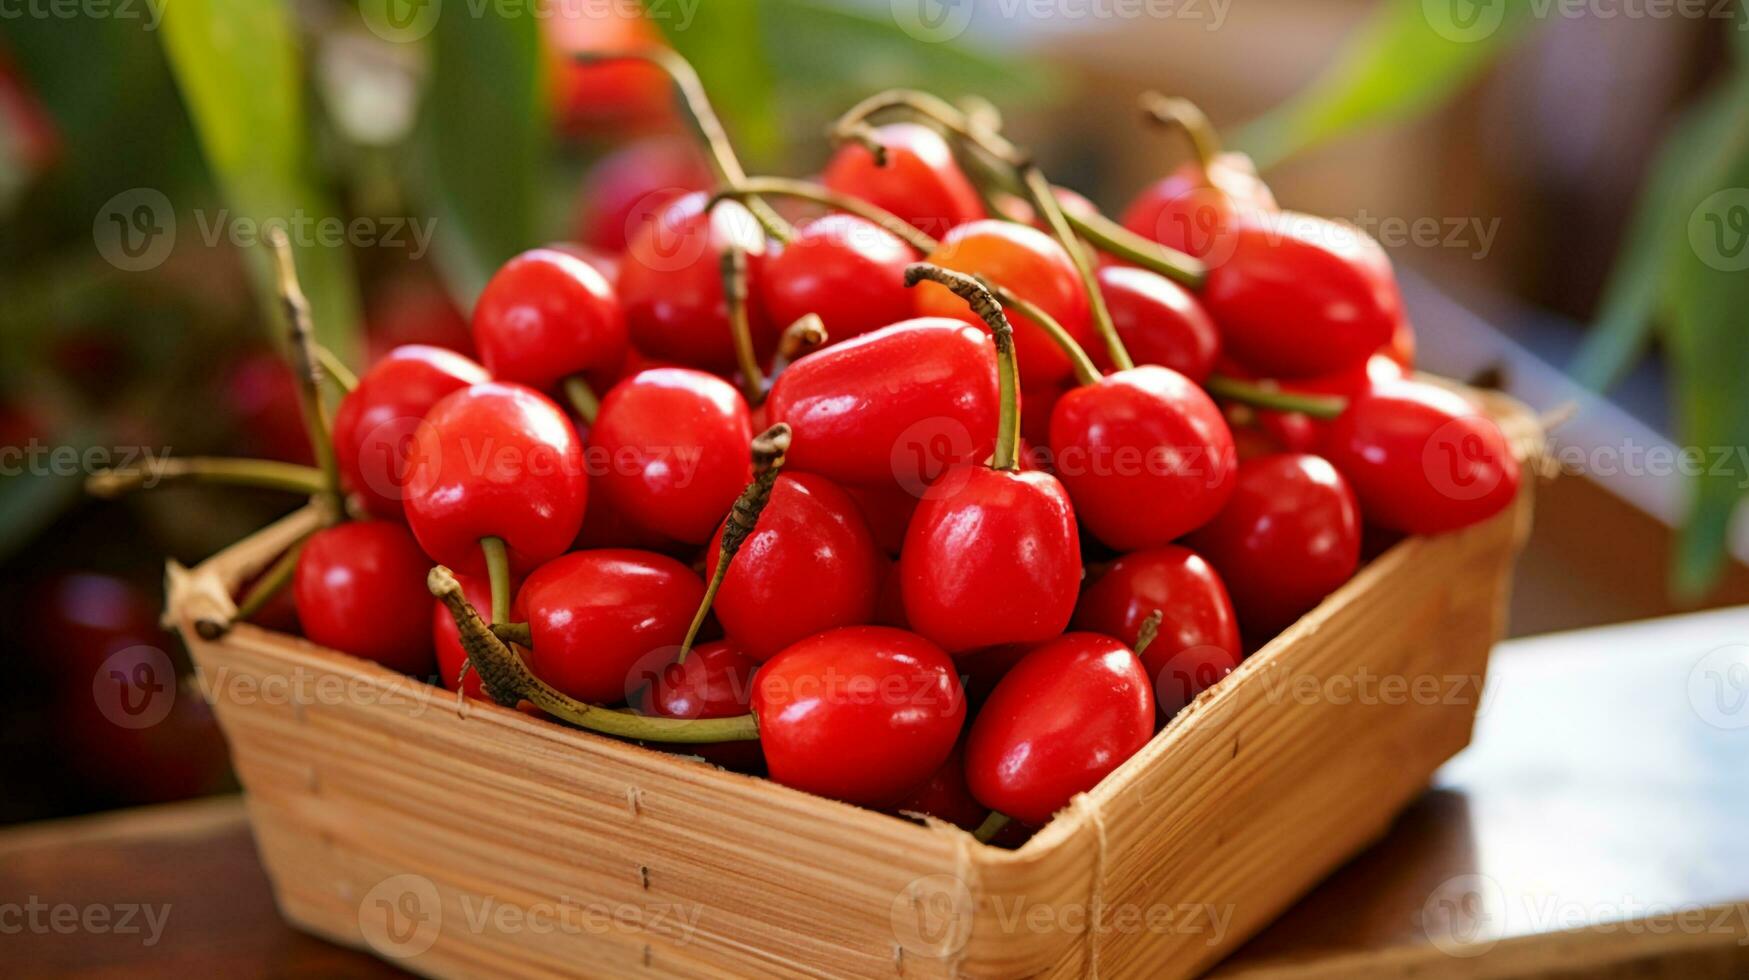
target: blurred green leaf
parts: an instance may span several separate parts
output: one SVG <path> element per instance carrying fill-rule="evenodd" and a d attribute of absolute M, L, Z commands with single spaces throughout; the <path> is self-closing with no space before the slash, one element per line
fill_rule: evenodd
<path fill-rule="evenodd" d="M 776 81 L 771 63 L 765 58 L 762 29 L 769 13 L 765 2 L 697 4 L 689 21 L 673 17 L 653 17 L 671 46 L 694 66 L 746 165 L 756 170 L 770 165 L 784 155 L 784 133 L 777 114 Z M 676 9 L 675 4 L 664 8 L 651 7 L 653 12 Z"/>
<path fill-rule="evenodd" d="M 0 483 L 0 559 L 10 557 L 19 549 L 34 540 L 81 497 L 83 490 L 83 476 L 75 473 L 38 472 L 12 477 Z M 102 434 L 92 425 L 80 425 L 74 430 L 43 441 L 60 453 L 73 453 L 82 458 L 86 448 L 100 444 Z"/>
<path fill-rule="evenodd" d="M 1621 377 L 1644 350 L 1664 297 L 1664 281 L 1674 250 L 1687 249 L 1685 195 L 1713 159 L 1712 150 L 1724 140 L 1737 110 L 1738 94 L 1729 85 L 1690 110 L 1671 131 L 1660 148 L 1641 193 L 1599 307 L 1599 314 L 1569 370 L 1580 383 L 1604 391 Z"/>
<path fill-rule="evenodd" d="M 1235 142 L 1265 167 L 1337 137 L 1365 127 L 1410 118 L 1438 106 L 1489 65 L 1523 34 L 1532 19 L 1535 0 L 1388 0 L 1360 26 L 1329 68 L 1299 93 L 1243 129 Z"/>
<path fill-rule="evenodd" d="M 504 13 L 498 5 L 486 5 L 477 17 L 459 14 L 437 18 L 432 34 L 433 70 L 425 107 L 424 142 L 429 152 L 428 189 L 436 219 L 435 244 L 458 302 L 467 310 L 495 269 L 519 252 L 539 243 L 538 203 L 550 132 L 548 98 L 541 60 L 540 20 L 533 16 Z"/>
<path fill-rule="evenodd" d="M 333 219 L 336 213 L 318 189 L 310 168 L 299 46 L 289 4 L 222 0 L 180 0 L 166 6 L 162 26 L 163 44 L 209 164 L 234 215 L 229 220 L 247 219 L 262 227 L 268 221 L 290 222 L 301 282 L 310 299 L 318 339 L 344 358 L 354 359 L 360 350 L 357 290 L 347 248 L 295 232 L 299 223 Z M 247 260 L 271 323 L 280 323 L 269 256 L 264 245 L 248 250 Z"/>
<path fill-rule="evenodd" d="M 1728 532 L 1732 516 L 1749 485 L 1749 471 L 1741 457 L 1749 437 L 1749 330 L 1743 327 L 1744 310 L 1749 310 L 1749 71 L 1736 72 L 1726 113 L 1703 148 L 1703 163 L 1673 202 L 1673 216 L 1684 232 L 1665 265 L 1666 301 L 1672 315 L 1666 340 L 1671 356 L 1673 389 L 1684 444 L 1703 453 L 1705 471 L 1693 480 L 1691 506 L 1673 557 L 1672 582 L 1676 595 L 1696 600 L 1717 580 L 1728 555 Z"/>

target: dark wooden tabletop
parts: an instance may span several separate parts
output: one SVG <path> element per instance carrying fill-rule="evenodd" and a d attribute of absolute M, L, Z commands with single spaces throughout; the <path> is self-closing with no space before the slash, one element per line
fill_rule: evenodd
<path fill-rule="evenodd" d="M 1749 977 L 1749 608 L 1513 641 L 1496 652 L 1473 746 L 1442 771 L 1436 786 L 1406 813 L 1388 838 L 1338 873 L 1216 971 L 1230 977 L 1477 976 Z M 370 956 L 302 935 L 279 919 L 238 799 L 217 799 L 12 829 L 0 834 L 0 975 L 367 977 L 398 972 Z"/>

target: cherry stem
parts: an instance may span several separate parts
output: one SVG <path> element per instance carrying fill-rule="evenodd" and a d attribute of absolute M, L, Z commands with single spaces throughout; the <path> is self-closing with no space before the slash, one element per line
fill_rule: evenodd
<path fill-rule="evenodd" d="M 533 646 L 531 627 L 528 622 L 512 623 L 500 623 L 494 622 L 488 626 L 492 633 L 505 643 L 529 647 Z"/>
<path fill-rule="evenodd" d="M 574 410 L 585 423 L 593 425 L 599 413 L 599 400 L 585 378 L 580 375 L 574 375 L 563 379 L 562 388 L 568 401 Z"/>
<path fill-rule="evenodd" d="M 350 393 L 357 387 L 358 379 L 356 375 L 334 352 L 324 345 L 316 344 L 314 348 L 315 355 L 326 375 L 343 393 Z"/>
<path fill-rule="evenodd" d="M 236 624 L 250 620 L 291 583 L 305 542 L 301 538 L 275 561 L 251 586 L 239 601 L 233 614 L 223 620 L 200 619 L 195 622 L 196 632 L 206 641 L 216 641 L 226 635 Z"/>
<path fill-rule="evenodd" d="M 736 358 L 742 377 L 742 390 L 750 407 L 759 405 L 765 398 L 765 378 L 759 365 L 752 338 L 749 311 L 748 265 L 745 251 L 739 246 L 731 245 L 721 254 L 720 271 Z"/>
<path fill-rule="evenodd" d="M 754 473 L 753 479 L 732 506 L 723 527 L 716 566 L 703 597 L 682 643 L 676 662 L 684 663 L 693 647 L 734 558 L 755 527 L 785 462 L 792 438 L 791 427 L 785 423 L 777 423 L 754 438 L 750 447 Z"/>
<path fill-rule="evenodd" d="M 1051 338 L 1070 360 L 1079 383 L 1085 385 L 1097 384 L 1102 378 L 1100 371 L 1086 351 L 1057 320 L 1039 306 L 982 276 L 976 276 L 977 280 L 993 293 L 1003 305 L 1028 318 L 1038 325 Z"/>
<path fill-rule="evenodd" d="M 1267 383 L 1254 383 L 1219 374 L 1208 377 L 1203 385 L 1211 394 L 1226 400 L 1268 410 L 1302 413 L 1320 419 L 1333 419 L 1342 414 L 1348 402 L 1342 397 L 1300 394 L 1283 391 Z"/>
<path fill-rule="evenodd" d="M 1155 91 L 1146 91 L 1139 98 L 1139 104 L 1146 119 L 1160 126 L 1181 131 L 1187 138 L 1206 181 L 1208 172 L 1218 158 L 1221 148 L 1218 134 L 1206 115 L 1196 104 L 1182 97 L 1169 97 Z"/>
<path fill-rule="evenodd" d="M 1138 657 L 1142 656 L 1149 647 L 1157 639 L 1163 620 L 1163 610 L 1156 608 L 1149 614 L 1139 626 L 1137 639 L 1133 648 L 1135 653 Z"/>
<path fill-rule="evenodd" d="M 1047 177 L 1029 153 L 1003 137 L 991 124 L 990 117 L 970 115 L 929 93 L 907 90 L 891 90 L 869 97 L 847 111 L 832 127 L 835 139 L 856 139 L 865 145 L 878 144 L 878 136 L 866 121 L 879 112 L 901 108 L 937 123 L 963 143 L 1005 164 L 1012 169 L 1034 208 L 1067 253 L 1082 282 L 1096 328 L 1106 345 L 1112 362 L 1120 370 L 1135 366 L 1117 333 L 1094 272 L 1093 264 L 1062 208 Z M 884 161 L 885 152 L 876 152 L 877 163 Z"/>
<path fill-rule="evenodd" d="M 1017 454 L 1019 435 L 1020 395 L 1012 326 L 995 295 L 979 279 L 927 263 L 914 263 L 905 269 L 905 285 L 912 288 L 924 279 L 943 285 L 967 302 L 973 312 L 983 319 L 992 333 L 996 352 L 1000 412 L 997 438 L 991 465 L 996 470 L 1012 472 L 1018 470 Z"/>
<path fill-rule="evenodd" d="M 757 740 L 757 719 L 751 714 L 719 719 L 676 719 L 641 716 L 583 703 L 563 694 L 534 675 L 524 661 L 495 635 L 468 601 L 453 573 L 442 565 L 433 568 L 427 579 L 428 590 L 444 604 L 456 622 L 462 646 L 488 695 L 499 704 L 511 708 L 525 700 L 566 723 L 596 732 L 625 738 L 668 743 L 710 743 Z"/>
<path fill-rule="evenodd" d="M 211 457 L 165 458 L 153 466 L 120 468 L 97 471 L 87 478 L 85 485 L 87 492 L 99 498 L 111 499 L 132 491 L 153 488 L 165 482 L 182 481 L 281 490 L 315 496 L 323 494 L 327 486 L 321 471 L 308 466 L 265 460 Z"/>
<path fill-rule="evenodd" d="M 268 234 L 267 241 L 275 256 L 277 287 L 290 332 L 289 350 L 293 369 L 299 383 L 298 398 L 312 452 L 323 475 L 324 491 L 336 501 L 343 499 L 337 462 L 328 422 L 321 399 L 323 372 L 316 350 L 310 305 L 299 281 L 289 239 L 283 228 L 275 227 Z"/>
<path fill-rule="evenodd" d="M 750 177 L 739 186 L 720 189 L 714 194 L 710 204 L 714 205 L 720 199 L 731 198 L 745 201 L 756 195 L 783 197 L 806 201 L 855 215 L 876 224 L 925 255 L 933 251 L 940 243 L 907 221 L 873 204 L 810 182 L 780 177 Z"/>
<path fill-rule="evenodd" d="M 1133 232 L 1102 214 L 1066 214 L 1068 222 L 1095 247 L 1177 282 L 1192 290 L 1200 290 L 1206 281 L 1207 267 L 1205 263 L 1185 253 L 1169 248 Z"/>
<path fill-rule="evenodd" d="M 992 811 L 973 833 L 974 838 L 982 843 L 988 843 L 1012 821 L 1010 817 L 997 811 Z"/>
<path fill-rule="evenodd" d="M 491 597 L 491 609 L 493 621 L 499 623 L 509 623 L 511 618 L 510 569 L 506 544 L 501 537 L 484 537 L 480 541 L 488 574 Z"/>
<path fill-rule="evenodd" d="M 746 179 L 746 173 L 696 71 L 687 60 L 667 47 L 648 46 L 612 51 L 572 52 L 572 59 L 585 65 L 617 60 L 642 60 L 655 65 L 668 75 L 679 97 L 680 102 L 706 146 L 712 167 L 719 182 L 730 187 L 739 187 Z M 768 236 L 780 242 L 787 242 L 794 233 L 789 224 L 762 200 L 751 198 L 745 202 Z"/>
<path fill-rule="evenodd" d="M 799 318 L 784 331 L 780 338 L 771 373 L 773 380 L 794 361 L 823 346 L 830 340 L 822 319 L 815 313 L 808 313 Z"/>

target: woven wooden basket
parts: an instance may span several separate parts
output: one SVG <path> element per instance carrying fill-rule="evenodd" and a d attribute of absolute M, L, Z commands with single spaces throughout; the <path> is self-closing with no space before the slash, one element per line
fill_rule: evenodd
<path fill-rule="evenodd" d="M 1016 851 L 983 846 L 953 826 L 913 823 L 472 701 L 290 636 L 242 625 L 217 642 L 201 641 L 192 624 L 233 610 L 231 595 L 317 520 L 309 511 L 293 515 L 191 570 L 172 565 L 168 616 L 188 640 L 246 790 L 254 834 L 284 914 L 299 927 L 430 975 L 868 976 L 1190 976 L 1218 961 L 1375 837 L 1470 737 L 1488 653 L 1501 634 L 1512 561 L 1528 530 L 1531 478 L 1515 505 L 1491 521 L 1443 537 L 1405 539 L 1201 697 L 1140 752 Z M 1520 404 L 1481 395 L 1524 459 L 1540 451 L 1539 426 Z"/>

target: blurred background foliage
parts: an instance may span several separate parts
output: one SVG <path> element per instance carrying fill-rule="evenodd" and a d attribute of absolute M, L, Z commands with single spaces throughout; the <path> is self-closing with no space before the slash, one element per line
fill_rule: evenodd
<path fill-rule="evenodd" d="M 415 341 L 467 347 L 464 311 L 496 265 L 535 242 L 587 238 L 606 157 L 668 140 L 681 128 L 661 79 L 623 66 L 580 74 L 565 53 L 667 43 L 695 64 L 751 171 L 805 174 L 825 159 L 824 123 L 859 97 L 892 85 L 989 98 L 1008 111 L 1075 102 L 1074 81 L 1016 45 L 981 46 L 976 30 L 948 43 L 919 41 L 885 2 L 648 0 L 645 17 L 628 1 L 546 0 L 552 5 L 451 1 L 448 14 L 407 28 L 391 17 L 396 0 L 177 0 L 137 6 L 141 17 L 5 18 L 0 30 L 0 445 L 238 453 L 298 460 L 306 455 L 277 341 L 263 251 L 227 234 L 244 218 L 366 219 L 380 232 L 401 221 L 402 247 L 334 247 L 300 240 L 298 261 L 323 340 L 355 365 L 392 344 Z M 1605 389 L 1651 348 L 1664 350 L 1680 441 L 1697 446 L 1749 446 L 1749 279 L 1701 260 L 1689 218 L 1716 188 L 1749 186 L 1749 37 L 1739 9 L 1723 65 L 1662 139 L 1574 372 Z M 103 505 L 81 499 L 79 471 L 0 481 L 0 587 L 60 616 L 137 625 L 139 602 L 75 577 L 94 570 L 149 596 L 163 555 L 196 561 L 292 506 L 271 496 L 186 490 Z M 1411 121 L 1463 96 L 1490 67 L 1548 27 L 1531 0 L 1478 2 L 1499 24 L 1479 38 L 1437 29 L 1423 0 L 1376 0 L 1310 83 L 1232 135 L 1267 168 L 1370 129 Z M 1671 582 L 1682 595 L 1698 595 L 1720 569 L 1743 474 L 1731 471 L 1694 479 L 1691 514 L 1673 557 Z M 163 194 L 177 223 L 174 250 L 149 272 L 125 272 L 92 246 L 114 201 L 141 188 Z M 49 779 L 40 797 L 1 793 L 0 819 L 104 803 Z M 16 694 L 0 706 L 0 740 L 21 746 L 52 708 Z M 427 256 L 406 226 L 433 234 Z"/>

